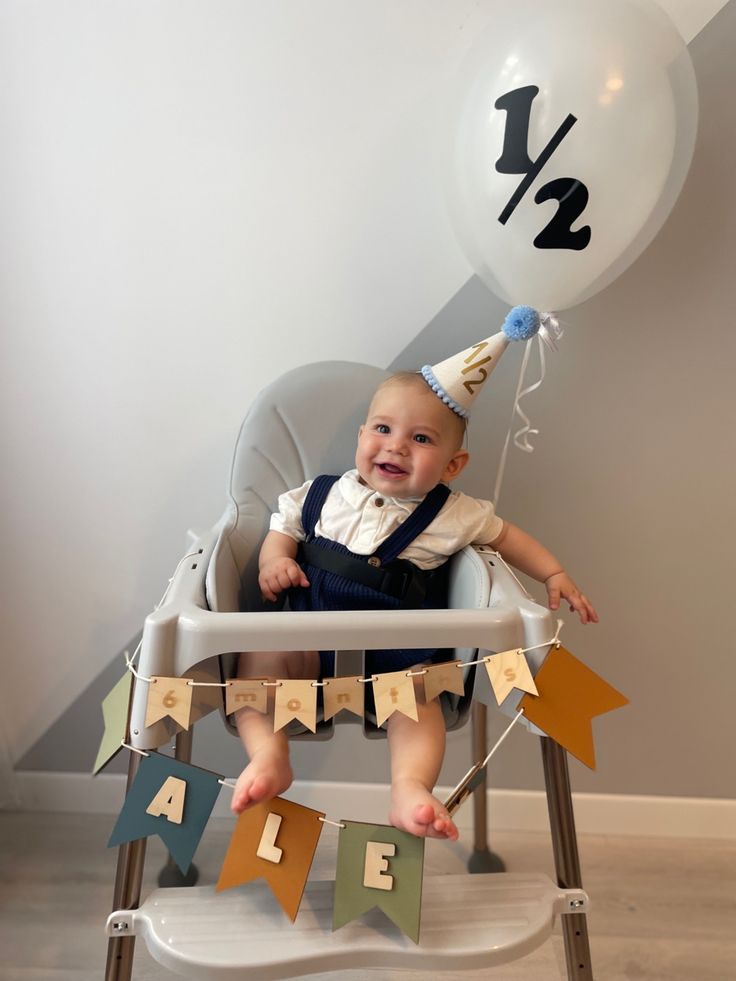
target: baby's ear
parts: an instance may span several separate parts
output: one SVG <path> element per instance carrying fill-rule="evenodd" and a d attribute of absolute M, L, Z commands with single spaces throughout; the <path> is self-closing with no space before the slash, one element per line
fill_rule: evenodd
<path fill-rule="evenodd" d="M 460 474 L 467 464 L 469 460 L 469 453 L 463 449 L 459 449 L 453 456 L 448 463 L 444 476 L 444 480 L 448 482 L 456 478 Z"/>

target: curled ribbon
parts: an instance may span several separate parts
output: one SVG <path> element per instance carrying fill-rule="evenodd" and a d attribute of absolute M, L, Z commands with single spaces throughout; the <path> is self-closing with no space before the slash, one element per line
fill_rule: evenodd
<path fill-rule="evenodd" d="M 529 453 L 534 452 L 534 447 L 529 440 L 529 436 L 539 435 L 539 429 L 532 428 L 530 419 L 522 409 L 520 403 L 523 398 L 540 387 L 544 380 L 546 371 L 545 354 L 545 347 L 553 351 L 557 351 L 557 342 L 561 339 L 563 332 L 558 320 L 551 312 L 540 313 L 540 327 L 537 335 L 540 364 L 540 377 L 531 385 L 524 387 L 524 382 L 532 348 L 533 338 L 527 342 L 523 358 L 510 422 L 502 452 L 493 496 L 494 506 L 497 507 L 506 465 L 508 450 L 512 435 L 515 417 L 519 417 L 524 425 L 513 434 L 514 445 L 522 451 Z"/>

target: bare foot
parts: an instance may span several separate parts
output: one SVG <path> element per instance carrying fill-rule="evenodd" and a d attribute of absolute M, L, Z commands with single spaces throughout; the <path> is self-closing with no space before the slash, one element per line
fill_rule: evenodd
<path fill-rule="evenodd" d="M 270 800 L 288 789 L 293 779 L 293 775 L 288 756 L 278 751 L 262 750 L 255 754 L 236 782 L 230 809 L 237 815 L 254 804 Z"/>
<path fill-rule="evenodd" d="M 392 786 L 392 805 L 388 820 L 392 825 L 420 837 L 443 838 L 456 841 L 458 837 L 457 828 L 444 807 L 427 789 L 421 782 L 414 780 L 396 781 Z"/>

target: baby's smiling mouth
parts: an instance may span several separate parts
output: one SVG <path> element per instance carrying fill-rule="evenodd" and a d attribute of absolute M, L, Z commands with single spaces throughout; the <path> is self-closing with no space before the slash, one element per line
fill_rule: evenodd
<path fill-rule="evenodd" d="M 382 474 L 395 477 L 400 476 L 405 476 L 408 472 L 394 464 L 386 462 L 387 463 L 380 463 L 376 464 L 377 468 Z"/>

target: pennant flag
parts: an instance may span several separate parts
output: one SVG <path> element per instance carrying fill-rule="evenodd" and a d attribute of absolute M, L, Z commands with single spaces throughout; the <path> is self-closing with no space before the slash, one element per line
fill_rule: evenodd
<path fill-rule="evenodd" d="M 602 679 L 563 647 L 552 647 L 536 676 L 538 696 L 524 695 L 518 706 L 530 721 L 588 767 L 595 770 L 595 754 L 591 718 L 628 704 L 628 699 Z"/>
<path fill-rule="evenodd" d="M 189 728 L 193 693 L 193 688 L 188 678 L 172 678 L 155 676 L 150 679 L 149 686 L 146 713 L 144 724 L 145 728 L 164 718 L 169 716 L 185 730 Z"/>
<path fill-rule="evenodd" d="M 406 669 L 399 671 L 386 673 L 373 676 L 373 687 L 377 721 L 377 725 L 381 726 L 386 719 L 395 711 L 399 711 L 416 721 L 418 717 L 413 678 L 408 676 Z"/>
<path fill-rule="evenodd" d="M 216 890 L 221 891 L 264 877 L 279 904 L 293 922 L 296 917 L 323 825 L 319 818 L 325 814 L 281 798 L 277 797 L 249 808 L 239 815 L 220 874 Z"/>
<path fill-rule="evenodd" d="M 519 649 L 501 652 L 484 657 L 485 667 L 497 702 L 500 706 L 504 700 L 514 688 L 536 695 L 538 692 L 523 651 Z"/>
<path fill-rule="evenodd" d="M 156 834 L 161 838 L 182 872 L 186 874 L 220 790 L 219 775 L 151 751 L 148 756 L 142 759 L 108 843 L 108 847 Z"/>
<path fill-rule="evenodd" d="M 316 732 L 317 690 L 310 680 L 281 680 L 275 691 L 274 732 L 278 731 L 293 719 L 300 720 L 311 732 Z"/>
<path fill-rule="evenodd" d="M 333 931 L 375 907 L 379 907 L 415 944 L 419 939 L 424 851 L 425 839 L 389 826 L 343 821 L 344 827 L 339 834 L 333 916 Z"/>
<path fill-rule="evenodd" d="M 127 736 L 128 717 L 133 675 L 127 669 L 123 676 L 103 700 L 102 709 L 104 724 L 104 731 L 92 772 L 96 776 L 119 752 Z"/>
<path fill-rule="evenodd" d="M 327 679 L 323 688 L 324 718 L 327 721 L 342 710 L 347 710 L 363 718 L 364 712 L 365 686 L 361 677 L 336 677 Z"/>
<path fill-rule="evenodd" d="M 464 677 L 460 661 L 449 661 L 427 667 L 424 677 L 424 686 L 426 702 L 430 701 L 444 691 L 448 691 L 460 695 L 464 695 Z"/>
<path fill-rule="evenodd" d="M 230 681 L 226 690 L 226 714 L 230 715 L 242 707 L 249 707 L 261 713 L 267 713 L 267 689 L 263 684 L 263 679 L 235 679 Z"/>

